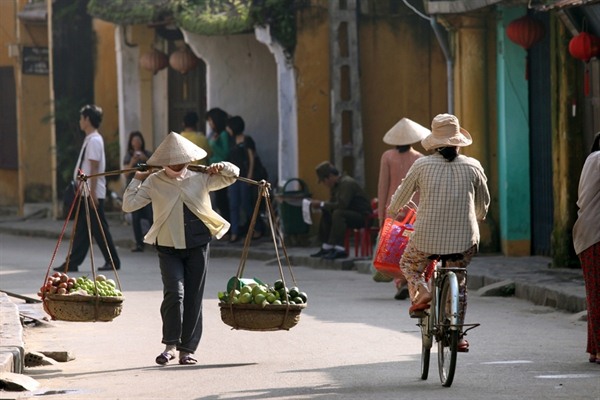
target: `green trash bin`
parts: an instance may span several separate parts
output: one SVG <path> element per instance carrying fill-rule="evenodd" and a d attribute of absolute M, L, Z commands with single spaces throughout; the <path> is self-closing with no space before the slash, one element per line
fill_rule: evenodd
<path fill-rule="evenodd" d="M 309 233 L 310 226 L 304 222 L 302 211 L 302 200 L 312 195 L 308 192 L 308 187 L 305 182 L 297 178 L 292 178 L 287 181 L 278 195 L 279 201 L 279 212 L 284 234 L 289 235 L 298 235 Z M 298 189 L 289 190 L 294 186 Z"/>

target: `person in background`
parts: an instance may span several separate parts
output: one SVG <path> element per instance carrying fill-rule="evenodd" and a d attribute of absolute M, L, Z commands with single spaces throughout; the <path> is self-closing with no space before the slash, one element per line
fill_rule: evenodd
<path fill-rule="evenodd" d="M 211 108 L 206 115 L 206 119 L 211 131 L 209 138 L 209 144 L 212 151 L 212 156 L 209 160 L 210 163 L 217 163 L 229 160 L 229 154 L 232 140 L 226 130 L 228 114 L 220 108 Z M 227 187 L 214 193 L 215 207 L 224 219 L 230 220 L 230 213 Z M 228 234 L 225 238 L 229 238 Z"/>
<path fill-rule="evenodd" d="M 73 176 L 77 180 L 80 171 L 87 176 L 105 173 L 106 162 L 103 138 L 98 131 L 103 115 L 102 109 L 95 105 L 87 105 L 80 109 L 79 127 L 86 135 L 81 149 Z M 85 196 L 85 201 L 89 202 L 90 212 L 94 214 L 96 209 L 98 218 L 93 215 L 90 216 L 91 225 L 90 230 L 103 255 L 106 263 L 97 270 L 103 271 L 112 270 L 114 265 L 115 269 L 120 269 L 120 260 L 109 229 L 104 212 L 104 203 L 106 195 L 106 180 L 104 176 L 89 178 L 86 183 L 89 187 L 89 196 Z M 86 208 L 82 203 L 76 217 L 77 223 L 71 251 L 65 262 L 53 270 L 64 272 L 76 272 L 84 260 L 91 245 L 88 234 L 88 226 L 86 216 Z"/>
<path fill-rule="evenodd" d="M 197 131 L 197 127 L 199 119 L 197 112 L 190 111 L 185 114 L 183 120 L 183 130 L 180 134 L 185 138 L 189 140 L 193 143 L 207 152 L 207 156 L 203 159 L 194 162 L 194 164 L 201 165 L 206 165 L 208 160 L 212 157 L 212 150 L 209 144 L 209 140 L 204 133 Z"/>
<path fill-rule="evenodd" d="M 402 118 L 383 136 L 383 142 L 396 148 L 387 150 L 381 155 L 378 183 L 378 205 L 377 212 L 380 229 L 387 217 L 398 218 L 398 215 L 388 215 L 386 211 L 393 194 L 400 184 L 415 161 L 424 155 L 411 147 L 413 144 L 419 142 L 432 132 L 430 130 L 407 118 Z M 408 291 L 405 277 L 401 274 L 393 277 L 396 288 L 395 300 L 402 300 L 408 298 Z M 386 281 L 385 277 L 377 271 L 372 278 L 377 281 Z M 418 205 L 418 191 L 412 199 Z"/>
<path fill-rule="evenodd" d="M 157 364 L 164 365 L 175 358 L 175 351 L 179 351 L 179 364 L 190 365 L 198 362 L 194 355 L 200 342 L 203 330 L 202 306 L 209 256 L 209 244 L 213 237 L 219 239 L 229 230 L 229 223 L 212 209 L 209 192 L 227 187 L 235 181 L 240 169 L 228 162 L 221 162 L 209 165 L 205 173 L 195 172 L 188 169 L 189 163 L 206 157 L 206 152 L 177 133 L 171 132 L 160 145 L 148 161 L 149 165 L 164 166 L 157 172 L 137 172 L 125 191 L 123 202 L 123 211 L 132 212 L 153 202 L 154 222 L 145 238 L 145 242 L 156 246 L 163 285 L 163 299 L 160 309 L 162 320 L 162 342 L 166 348 L 154 359 Z"/>
<path fill-rule="evenodd" d="M 573 239 L 575 251 L 580 260 L 586 289 L 587 313 L 587 322 L 588 330 L 586 350 L 589 354 L 589 361 L 600 364 L 600 131 L 594 137 L 590 155 L 586 158 L 579 180 L 577 205 L 579 209 L 578 216 L 573 228 Z"/>
<path fill-rule="evenodd" d="M 310 256 L 331 260 L 348 257 L 344 244 L 344 237 L 346 228 L 360 228 L 364 227 L 366 216 L 372 212 L 370 201 L 356 180 L 346 175 L 342 175 L 330 162 L 324 161 L 315 168 L 319 183 L 322 183 L 330 189 L 331 193 L 330 201 L 311 199 L 311 207 L 322 211 L 319 229 L 319 238 L 322 244 L 319 251 Z"/>
<path fill-rule="evenodd" d="M 245 126 L 244 120 L 239 116 L 234 116 L 227 119 L 227 126 L 226 130 L 233 139 L 234 144 L 230 151 L 229 161 L 236 165 L 240 170 L 239 176 L 245 177 L 249 179 L 254 179 L 253 172 L 255 168 L 256 152 L 255 142 L 251 137 L 244 134 Z M 247 222 L 248 227 L 254 211 L 254 205 L 252 202 L 252 189 L 251 184 L 242 181 L 238 181 L 228 187 L 228 192 L 231 222 L 231 233 L 229 241 L 232 243 L 237 242 L 241 236 L 241 228 L 240 226 L 241 218 L 240 212 L 244 212 Z M 265 228 L 261 218 L 258 216 L 253 234 L 253 239 L 258 239 L 263 235 Z"/>
<path fill-rule="evenodd" d="M 388 208 L 388 214 L 395 215 L 408 203 L 416 191 L 420 191 L 420 204 L 412 235 L 400 260 L 400 267 L 407 281 L 412 304 L 409 310 L 411 317 L 416 318 L 428 308 L 432 297 L 424 275 L 426 267 L 436 255 L 454 255 L 448 262 L 448 267 L 466 268 L 477 250 L 480 238 L 478 221 L 485 218 L 490 202 L 490 197 L 487 185 L 487 178 L 481 165 L 476 159 L 459 154 L 459 148 L 470 145 L 473 139 L 465 129 L 461 128 L 457 117 L 449 114 L 439 114 L 432 120 L 432 133 L 422 140 L 422 146 L 427 150 L 435 150 L 434 154 L 416 160 L 403 181 L 393 195 Z M 459 323 L 464 323 L 467 303 L 466 273 L 456 271 L 459 284 Z M 467 352 L 469 345 L 461 333 L 458 351 Z"/>
<path fill-rule="evenodd" d="M 127 150 L 123 162 L 124 169 L 134 169 L 138 163 L 146 163 L 148 158 L 153 154 L 145 148 L 145 141 L 141 132 L 137 131 L 132 131 L 129 136 Z M 148 205 L 131 213 L 132 225 L 134 234 L 135 246 L 130 250 L 133 252 L 144 252 L 144 246 L 143 237 L 145 233 L 142 224 L 142 220 L 146 220 L 151 226 L 152 222 L 152 207 L 149 203 Z M 127 186 L 136 173 L 133 172 L 125 175 Z"/>

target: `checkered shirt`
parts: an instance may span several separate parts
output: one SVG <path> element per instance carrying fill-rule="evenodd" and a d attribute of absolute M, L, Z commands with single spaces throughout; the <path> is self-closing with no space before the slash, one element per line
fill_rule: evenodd
<path fill-rule="evenodd" d="M 446 161 L 440 153 L 417 159 L 392 197 L 388 211 L 389 215 L 396 215 L 402 207 L 406 205 L 418 189 L 420 194 L 419 207 L 413 233 L 411 239 L 418 250 L 432 254 L 443 254 L 460 253 L 479 243 L 480 234 L 477 220 L 485 219 L 490 201 L 490 195 L 487 186 L 487 180 L 483 168 L 476 159 L 460 155 L 451 162 Z"/>

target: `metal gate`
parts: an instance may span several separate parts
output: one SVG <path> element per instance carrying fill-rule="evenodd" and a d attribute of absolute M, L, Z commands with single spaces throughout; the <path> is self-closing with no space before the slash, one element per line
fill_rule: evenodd
<path fill-rule="evenodd" d="M 529 79 L 530 135 L 530 146 L 531 218 L 531 249 L 532 255 L 551 256 L 551 238 L 553 226 L 553 192 L 552 159 L 551 104 L 550 45 L 548 17 L 547 13 L 541 13 L 534 18 L 542 20 L 546 28 L 546 34 L 543 40 L 529 50 Z"/>

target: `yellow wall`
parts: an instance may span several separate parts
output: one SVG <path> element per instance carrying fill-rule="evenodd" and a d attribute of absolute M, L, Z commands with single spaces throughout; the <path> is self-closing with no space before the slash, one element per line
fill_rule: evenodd
<path fill-rule="evenodd" d="M 93 27 L 97 41 L 96 48 L 94 74 L 94 102 L 102 108 L 104 113 L 102 123 L 99 130 L 104 139 L 106 152 L 106 171 L 117 170 L 121 168 L 121 158 L 119 150 L 119 123 L 117 70 L 115 46 L 115 25 L 98 19 L 93 19 Z M 108 178 L 108 188 L 120 194 L 122 190 L 121 179 L 117 176 Z"/>
<path fill-rule="evenodd" d="M 52 153 L 49 96 L 49 76 L 21 74 L 19 65 L 16 79 L 17 89 L 17 121 L 19 136 L 18 144 L 19 158 L 19 171 L 20 191 L 24 196 L 23 201 L 27 203 L 48 202 L 52 200 L 52 174 L 51 161 Z M 39 23 L 26 23 L 19 21 L 18 27 L 20 37 L 19 46 L 48 47 L 47 25 Z"/>
<path fill-rule="evenodd" d="M 412 15 L 387 19 L 381 18 L 374 19 L 364 18 L 360 23 L 360 44 L 361 92 L 366 179 L 366 191 L 372 197 L 376 197 L 380 158 L 382 153 L 392 147 L 382 142 L 383 135 L 401 118 L 406 117 L 429 128 L 433 117 L 438 113 L 447 112 L 447 94 L 445 60 L 429 24 Z M 424 152 L 423 148 L 418 144 L 414 147 L 419 151 Z"/>
<path fill-rule="evenodd" d="M 15 59 L 9 57 L 8 48 L 9 44 L 13 44 L 17 43 L 16 36 L 15 16 L 17 11 L 13 1 L 0 1 L 0 25 L 3 29 L 0 29 L 0 56 L 0 67 L 7 67 L 12 66 L 16 68 Z M 0 169 L 0 205 L 5 206 L 16 206 L 18 203 L 18 170 L 12 170 Z"/>
<path fill-rule="evenodd" d="M 145 139 L 147 149 L 151 149 L 155 148 L 153 141 L 154 136 L 153 127 L 153 106 L 152 102 L 153 96 L 153 72 L 140 68 L 140 74 L 140 130 L 143 134 Z M 144 25 L 136 25 L 131 27 L 132 42 L 139 48 L 139 57 L 151 50 L 154 43 L 155 30 Z"/>
<path fill-rule="evenodd" d="M 298 133 L 299 177 L 307 183 L 311 192 L 315 198 L 329 199 L 328 189 L 322 185 L 318 185 L 314 167 L 323 160 L 329 160 L 331 155 L 330 136 L 330 101 L 329 90 L 330 82 L 329 59 L 329 28 L 326 17 L 322 14 L 319 19 L 312 15 L 299 16 L 297 44 L 294 57 L 294 63 L 297 75 Z"/>
<path fill-rule="evenodd" d="M 94 100 L 96 104 L 103 108 L 104 114 L 102 123 L 99 129 L 103 136 L 105 141 L 105 146 L 114 142 L 118 143 L 118 100 L 117 73 L 114 32 L 116 28 L 114 24 L 95 19 L 93 19 L 93 28 L 96 35 L 97 43 L 95 59 Z M 107 169 L 109 162 L 116 162 L 116 167 L 120 166 L 120 160 L 107 160 Z"/>
<path fill-rule="evenodd" d="M 372 197 L 376 196 L 379 165 L 381 154 L 390 147 L 382 142 L 383 135 L 402 117 L 408 117 L 428 127 L 435 114 L 447 111 L 447 92 L 445 60 L 429 24 L 411 15 L 402 17 L 384 18 L 362 18 L 359 24 L 362 114 L 367 194 Z M 329 198 L 328 188 L 318 184 L 314 168 L 320 161 L 331 159 L 329 39 L 329 27 L 325 8 L 312 7 L 298 16 L 298 33 L 294 61 L 297 77 L 299 154 L 299 177 L 306 181 L 315 198 Z M 424 151 L 418 144 L 417 150 Z"/>

